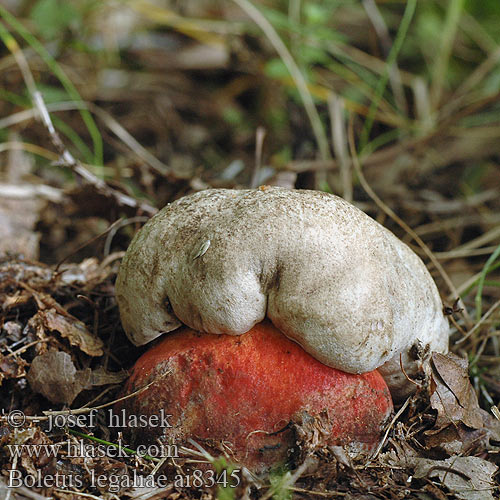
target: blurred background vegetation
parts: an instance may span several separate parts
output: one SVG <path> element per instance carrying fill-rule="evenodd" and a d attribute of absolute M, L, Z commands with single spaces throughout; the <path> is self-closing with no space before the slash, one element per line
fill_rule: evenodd
<path fill-rule="evenodd" d="M 0 155 L 1 193 L 6 200 L 14 187 L 36 186 L 37 205 L 11 205 L 5 209 L 31 215 L 22 217 L 38 235 L 28 256 L 53 264 L 70 254 L 73 261 L 91 255 L 103 256 L 125 248 L 135 229 L 157 208 L 189 192 L 210 187 L 246 187 L 267 184 L 326 190 L 351 200 L 403 238 L 427 261 L 448 306 L 461 294 L 470 313 L 456 318 L 458 339 L 492 307 L 487 321 L 462 346 L 475 361 L 477 389 L 489 405 L 500 395 L 500 384 L 483 376 L 486 369 L 492 369 L 499 356 L 498 331 L 500 212 L 500 5 L 497 0 L 361 0 L 78 0 L 1 0 L 0 7 Z M 108 240 L 80 247 L 120 217 L 128 218 Z M 431 250 L 432 263 L 409 232 L 397 224 L 391 210 L 407 223 Z M 46 108 L 64 145 L 58 144 L 39 115 Z M 39 91 L 43 99 L 36 104 L 34 94 Z M 65 148 L 77 161 L 68 161 Z"/>

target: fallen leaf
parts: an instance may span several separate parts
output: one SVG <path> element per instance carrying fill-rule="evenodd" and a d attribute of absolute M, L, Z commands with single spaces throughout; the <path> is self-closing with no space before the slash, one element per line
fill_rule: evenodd
<path fill-rule="evenodd" d="M 51 278 L 53 273 L 51 269 L 43 264 L 17 258 L 13 257 L 0 258 L 0 283 L 2 283 L 6 280 L 17 282 L 24 282 L 29 284 L 33 287 L 44 286 Z"/>
<path fill-rule="evenodd" d="M 65 316 L 57 312 L 53 307 L 49 309 L 41 310 L 38 314 L 42 319 L 44 326 L 51 331 L 58 331 L 63 337 L 68 339 L 71 345 L 77 345 L 82 351 L 91 356 L 97 357 L 103 355 L 103 344 L 102 340 L 92 333 L 86 328 L 85 324 L 69 315 Z"/>
<path fill-rule="evenodd" d="M 66 285 L 73 285 L 80 284 L 89 287 L 89 284 L 93 284 L 102 281 L 106 278 L 107 274 L 106 270 L 101 268 L 99 261 L 95 257 L 84 259 L 81 263 L 63 264 L 58 275 L 60 282 Z"/>
<path fill-rule="evenodd" d="M 414 459 L 414 465 L 415 469 L 414 478 L 438 478 L 445 487 L 459 499 L 468 500 L 495 500 L 493 493 L 496 487 L 492 477 L 497 472 L 498 467 L 490 462 L 474 456 L 466 457 L 453 456 L 445 460 L 433 460 L 421 458 Z"/>
<path fill-rule="evenodd" d="M 468 373 L 468 361 L 453 354 L 444 355 L 439 353 L 432 353 L 432 383 L 430 387 L 434 387 L 430 400 L 432 407 L 439 413 L 433 432 L 438 432 L 449 425 L 462 423 L 471 428 L 478 429 L 483 427 L 483 419 L 479 406 L 477 396 L 469 380 Z"/>
<path fill-rule="evenodd" d="M 425 444 L 427 449 L 444 452 L 449 455 L 473 455 L 476 451 L 497 449 L 489 441 L 498 442 L 499 432 L 498 426 L 493 425 L 486 412 L 483 411 L 483 427 L 480 429 L 472 429 L 460 423 L 448 426 L 438 432 L 425 433 Z"/>
<path fill-rule="evenodd" d="M 451 353 L 447 355 L 435 352 L 432 357 L 432 360 L 434 367 L 450 390 L 452 391 L 461 406 L 465 407 L 470 401 L 470 384 L 468 374 L 468 361 Z"/>
<path fill-rule="evenodd" d="M 37 356 L 33 361 L 27 377 L 29 383 L 34 392 L 40 393 L 53 403 L 71 404 L 78 394 L 83 390 L 88 387 L 91 376 L 91 371 L 89 368 L 79 371 L 74 365 L 70 355 L 64 352 L 51 350 L 44 354 Z"/>
<path fill-rule="evenodd" d="M 9 341 L 13 343 L 21 340 L 23 335 L 23 326 L 20 322 L 16 321 L 6 321 L 3 325 L 1 330 L 6 336 Z"/>

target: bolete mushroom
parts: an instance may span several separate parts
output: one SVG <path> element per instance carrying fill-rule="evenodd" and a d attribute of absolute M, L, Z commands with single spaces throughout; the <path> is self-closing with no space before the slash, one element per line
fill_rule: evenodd
<path fill-rule="evenodd" d="M 391 233 L 360 210 L 338 197 L 322 192 L 269 187 L 253 190 L 210 189 L 184 197 L 166 206 L 145 225 L 134 238 L 122 262 L 116 284 L 116 296 L 124 329 L 133 343 L 141 345 L 184 324 L 197 331 L 218 334 L 242 335 L 267 317 L 282 332 L 323 364 L 353 374 L 366 373 L 378 368 L 395 397 L 400 398 L 415 388 L 406 378 L 417 370 L 411 347 L 419 345 L 433 351 L 447 352 L 449 328 L 435 283 L 419 257 Z"/>

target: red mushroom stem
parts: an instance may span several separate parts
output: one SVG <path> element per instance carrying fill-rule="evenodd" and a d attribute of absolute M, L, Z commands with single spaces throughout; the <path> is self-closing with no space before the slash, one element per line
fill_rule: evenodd
<path fill-rule="evenodd" d="M 288 460 L 297 440 L 297 429 L 309 426 L 315 421 L 322 429 L 318 446 L 339 445 L 348 447 L 351 451 L 370 452 L 379 441 L 382 429 L 393 408 L 389 391 L 383 379 L 377 371 L 356 375 L 346 373 L 322 364 L 285 336 L 267 320 L 240 336 L 203 334 L 184 328 L 164 338 L 137 361 L 125 390 L 128 394 L 155 380 L 147 390 L 121 403 L 118 409 L 130 414 L 150 416 L 157 414 L 161 408 L 169 416 L 169 427 L 128 428 L 128 437 L 135 443 L 152 443 L 158 438 L 177 445 L 186 444 L 190 437 L 209 450 L 229 450 L 231 460 L 241 463 L 254 470 L 259 471 Z"/>

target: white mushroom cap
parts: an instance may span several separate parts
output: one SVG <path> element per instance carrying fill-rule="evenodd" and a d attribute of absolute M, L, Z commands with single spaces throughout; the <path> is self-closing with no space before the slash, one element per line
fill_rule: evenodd
<path fill-rule="evenodd" d="M 447 352 L 449 328 L 435 284 L 419 257 L 391 233 L 360 210 L 338 197 L 323 192 L 266 187 L 255 190 L 211 189 L 187 196 L 165 207 L 140 230 L 132 242 L 123 260 L 116 284 L 116 294 L 123 326 L 132 342 L 142 345 L 184 323 L 195 330 L 212 333 L 243 334 L 267 316 L 282 332 L 324 364 L 351 373 L 367 372 L 384 365 L 380 370 L 394 393 L 406 393 L 406 378 L 399 367 L 401 354 L 407 373 L 413 373 L 410 347 L 419 343 L 434 351 Z"/>

